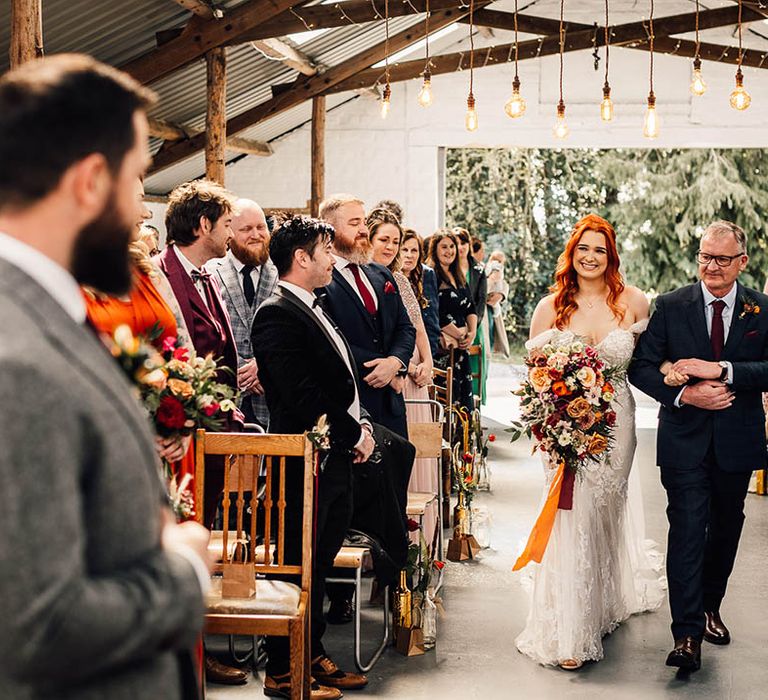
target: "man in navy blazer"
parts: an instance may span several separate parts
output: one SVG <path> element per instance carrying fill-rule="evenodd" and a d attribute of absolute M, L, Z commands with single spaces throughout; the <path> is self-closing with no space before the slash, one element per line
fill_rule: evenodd
<path fill-rule="evenodd" d="M 369 262 L 370 246 L 363 202 L 352 195 L 334 195 L 320 204 L 320 217 L 335 228 L 334 246 L 335 264 L 332 281 L 325 289 L 324 308 L 335 321 L 350 344 L 361 379 L 361 401 L 374 420 L 407 439 L 407 425 L 402 390 L 407 369 L 415 344 L 415 329 L 409 319 L 392 273 L 384 266 Z"/>
<path fill-rule="evenodd" d="M 648 328 L 639 340 L 629 372 L 630 382 L 660 402 L 657 460 L 668 499 L 669 538 L 667 567 L 674 647 L 666 664 L 689 671 L 699 669 L 701 639 L 714 644 L 729 644 L 731 635 L 720 617 L 720 607 L 734 563 L 744 518 L 743 507 L 751 472 L 766 466 L 765 417 L 760 393 L 768 389 L 768 297 L 736 282 L 748 260 L 745 234 L 736 224 L 720 221 L 709 226 L 703 234 L 697 256 L 700 282 L 660 296 Z M 674 362 L 665 380 L 659 369 L 666 360 Z"/>

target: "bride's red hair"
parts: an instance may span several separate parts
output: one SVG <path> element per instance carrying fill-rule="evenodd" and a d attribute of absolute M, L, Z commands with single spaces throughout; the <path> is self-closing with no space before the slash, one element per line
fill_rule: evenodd
<path fill-rule="evenodd" d="M 625 287 L 619 268 L 620 263 L 616 243 L 615 231 L 609 222 L 594 214 L 589 214 L 576 223 L 564 250 L 559 257 L 555 274 L 555 283 L 549 288 L 555 295 L 554 304 L 556 312 L 555 326 L 561 330 L 566 327 L 570 318 L 578 307 L 575 298 L 578 288 L 578 277 L 573 265 L 574 252 L 585 231 L 590 230 L 603 234 L 606 241 L 607 267 L 603 277 L 609 289 L 607 300 L 608 306 L 619 321 L 623 320 L 626 310 L 617 303 Z"/>

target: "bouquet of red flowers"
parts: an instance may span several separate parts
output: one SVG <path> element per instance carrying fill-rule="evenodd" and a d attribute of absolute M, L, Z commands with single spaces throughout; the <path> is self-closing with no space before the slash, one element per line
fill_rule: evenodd
<path fill-rule="evenodd" d="M 615 394 L 608 370 L 595 349 L 578 341 L 557 345 L 549 344 L 531 350 L 526 360 L 528 371 L 526 379 L 515 394 L 521 397 L 521 422 L 513 422 L 510 430 L 513 442 L 525 434 L 536 439 L 535 449 L 547 453 L 558 469 L 551 483 L 548 496 L 523 554 L 518 560 L 514 568 L 519 569 L 531 560 L 540 562 L 558 509 L 572 509 L 574 480 L 580 468 L 589 460 L 598 461 L 612 445 L 616 414 L 610 405 Z"/>
<path fill-rule="evenodd" d="M 513 422 L 511 430 L 513 442 L 524 433 L 538 441 L 535 449 L 549 454 L 554 463 L 564 462 L 569 469 L 575 472 L 588 460 L 597 460 L 610 447 L 616 415 L 610 404 L 614 397 L 614 388 L 610 381 L 609 372 L 595 350 L 577 340 L 569 344 L 556 346 L 549 344 L 531 351 L 525 361 L 528 368 L 527 378 L 515 394 L 521 397 L 521 423 Z"/>
<path fill-rule="evenodd" d="M 160 353 L 144 339 L 134 337 L 128 326 L 120 326 L 114 333 L 112 353 L 137 388 L 142 403 L 149 414 L 157 434 L 162 437 L 172 437 L 178 435 L 187 435 L 199 428 L 211 431 L 221 430 L 228 415 L 238 411 L 235 401 L 236 395 L 232 388 L 217 381 L 216 377 L 220 369 L 212 357 L 199 357 L 194 352 L 178 346 L 175 337 L 165 338 Z"/>

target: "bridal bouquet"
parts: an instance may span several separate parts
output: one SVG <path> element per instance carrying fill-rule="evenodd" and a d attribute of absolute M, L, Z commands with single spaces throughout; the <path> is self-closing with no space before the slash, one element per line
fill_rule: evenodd
<path fill-rule="evenodd" d="M 521 397 L 521 423 L 513 423 L 511 431 L 513 442 L 524 433 L 537 441 L 536 449 L 548 454 L 554 463 L 565 463 L 568 469 L 577 472 L 586 461 L 599 459 L 611 444 L 616 415 L 610 404 L 614 397 L 614 390 L 606 367 L 594 349 L 577 341 L 563 345 L 548 344 L 532 350 L 525 361 L 528 368 L 527 378 L 515 394 Z"/>
<path fill-rule="evenodd" d="M 513 422 L 510 432 L 514 441 L 524 433 L 537 441 L 535 448 L 547 454 L 558 469 L 550 484 L 549 493 L 523 553 L 512 570 L 520 569 L 531 561 L 541 562 L 558 509 L 572 509 L 575 475 L 590 460 L 598 461 L 612 444 L 616 413 L 610 406 L 615 394 L 608 370 L 595 349 L 578 341 L 566 344 L 548 344 L 532 350 L 526 359 L 529 374 L 516 394 L 521 397 L 521 422 Z"/>
<path fill-rule="evenodd" d="M 220 368 L 212 357 L 199 357 L 194 352 L 178 346 L 175 337 L 165 338 L 160 353 L 145 339 L 134 337 L 128 326 L 119 326 L 114 333 L 112 354 L 138 389 L 140 399 L 151 419 L 157 434 L 162 437 L 191 434 L 197 428 L 213 431 L 221 429 L 228 414 L 236 413 L 235 394 L 232 388 L 217 381 L 217 373 Z"/>

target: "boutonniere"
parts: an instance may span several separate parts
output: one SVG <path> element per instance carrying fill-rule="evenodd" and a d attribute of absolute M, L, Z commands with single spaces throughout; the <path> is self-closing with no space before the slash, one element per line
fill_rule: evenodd
<path fill-rule="evenodd" d="M 760 311 L 760 307 L 755 300 L 747 296 L 743 296 L 741 300 L 743 305 L 742 310 L 738 317 L 740 321 L 749 315 L 755 316 L 759 315 Z"/>
<path fill-rule="evenodd" d="M 386 281 L 384 287 L 384 293 L 387 294 L 394 294 L 396 293 L 396 289 L 395 287 L 390 281 Z"/>

